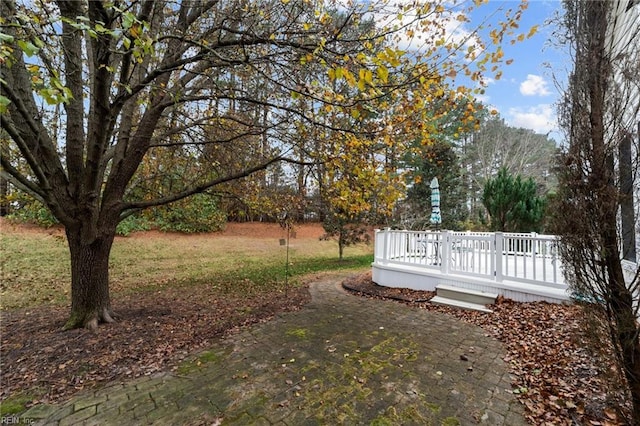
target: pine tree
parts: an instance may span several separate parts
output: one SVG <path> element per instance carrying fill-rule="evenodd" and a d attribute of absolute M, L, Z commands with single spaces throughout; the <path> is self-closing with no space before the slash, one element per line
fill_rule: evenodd
<path fill-rule="evenodd" d="M 495 178 L 487 181 L 483 192 L 482 201 L 491 218 L 491 230 L 496 231 L 519 232 L 539 232 L 545 209 L 545 199 L 537 195 L 537 184 L 530 178 L 523 180 L 520 175 L 514 176 L 509 173 L 506 168 L 501 168 Z"/>

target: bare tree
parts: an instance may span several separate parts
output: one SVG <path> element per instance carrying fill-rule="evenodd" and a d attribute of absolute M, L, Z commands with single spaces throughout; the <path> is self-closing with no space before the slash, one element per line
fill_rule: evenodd
<path fill-rule="evenodd" d="M 486 183 L 491 179 L 495 178 L 500 170 L 504 168 L 512 175 L 524 178 L 532 178 L 538 186 L 540 194 L 545 195 L 553 191 L 558 184 L 552 171 L 558 150 L 555 141 L 547 135 L 535 133 L 533 130 L 508 126 L 500 116 L 488 116 L 477 130 L 465 136 L 459 148 L 465 183 L 467 200 L 472 220 L 482 220 L 486 214 L 486 210 L 482 204 L 482 193 Z"/>
<path fill-rule="evenodd" d="M 555 142 L 546 135 L 535 133 L 533 130 L 508 126 L 503 119 L 495 116 L 486 120 L 478 131 L 472 134 L 470 140 L 464 145 L 464 161 L 472 171 L 470 175 L 474 187 L 481 190 L 488 179 L 495 177 L 500 169 L 504 168 L 511 174 L 533 179 L 540 185 L 548 189 L 551 185 L 549 181 L 554 158 L 557 151 Z"/>
<path fill-rule="evenodd" d="M 639 77 L 640 39 L 637 29 L 640 23 L 638 2 L 618 1 L 587 2 L 570 0 L 565 2 L 564 23 L 573 60 L 573 69 L 560 108 L 560 120 L 568 141 L 560 167 L 560 190 L 558 199 L 556 224 L 562 240 L 561 251 L 570 286 L 580 299 L 589 301 L 588 308 L 603 318 L 631 395 L 633 413 L 630 422 L 640 425 L 640 328 L 638 317 L 640 274 L 637 261 L 625 274 L 625 240 L 623 235 L 633 218 L 633 207 L 628 207 L 633 198 L 633 187 L 638 192 L 638 136 L 635 132 L 640 118 L 640 81 Z"/>

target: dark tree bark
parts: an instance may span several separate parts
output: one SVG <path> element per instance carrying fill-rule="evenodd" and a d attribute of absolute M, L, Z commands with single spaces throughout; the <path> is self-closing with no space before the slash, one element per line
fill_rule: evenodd
<path fill-rule="evenodd" d="M 115 230 L 111 232 L 105 232 L 101 235 L 87 238 L 81 227 L 73 229 L 66 227 L 66 234 L 70 251 L 72 279 L 71 287 L 72 291 L 71 311 L 69 319 L 65 325 L 65 330 L 79 327 L 96 328 L 99 323 L 114 321 L 114 315 L 112 311 L 109 290 L 109 260 L 111 248 L 114 240 Z"/>
<path fill-rule="evenodd" d="M 8 215 L 10 211 L 9 204 L 7 200 L 7 196 L 9 195 L 9 191 L 8 180 L 1 176 L 0 177 L 0 218 Z"/>

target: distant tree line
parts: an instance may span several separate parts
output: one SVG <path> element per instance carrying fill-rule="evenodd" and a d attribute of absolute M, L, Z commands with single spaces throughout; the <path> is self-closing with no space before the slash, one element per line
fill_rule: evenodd
<path fill-rule="evenodd" d="M 553 164 L 557 149 L 553 140 L 529 130 L 510 127 L 501 118 L 484 113 L 484 117 L 466 129 L 448 121 L 437 137 L 427 143 L 417 139 L 403 155 L 397 155 L 395 167 L 404 170 L 405 185 L 392 212 L 365 208 L 359 209 L 358 214 L 347 220 L 328 201 L 329 194 L 336 191 L 328 181 L 321 186 L 311 177 L 320 175 L 327 166 L 323 164 L 296 165 L 288 167 L 278 164 L 269 167 L 259 174 L 234 181 L 214 193 L 204 193 L 167 205 L 145 210 L 128 217 L 118 225 L 118 234 L 125 235 L 135 231 L 153 229 L 180 232 L 209 232 L 221 229 L 227 221 L 256 221 L 277 222 L 284 211 L 295 222 L 325 222 L 329 236 L 335 233 L 339 223 L 353 222 L 355 230 L 362 224 L 385 224 L 413 228 L 428 228 L 431 208 L 429 183 L 433 177 L 438 177 L 442 190 L 443 229 L 479 229 L 513 231 L 543 231 L 545 199 L 553 195 L 555 188 Z M 42 203 L 3 180 L 0 190 L 2 194 L 1 214 L 19 221 L 27 221 L 50 227 L 58 221 Z M 154 169 L 170 169 L 177 175 L 189 173 L 189 163 L 182 160 L 182 166 L 174 156 L 157 157 L 142 167 L 139 180 L 146 183 L 137 189 L 143 193 L 153 185 L 154 191 L 165 192 L 171 184 L 170 179 L 164 184 L 151 176 Z M 381 187 L 370 194 L 370 198 L 381 197 L 385 188 Z M 515 204 L 508 220 L 505 212 L 509 203 Z M 345 170 L 355 170 L 356 165 L 342 164 Z M 356 178 L 346 189 L 352 189 Z M 356 200 L 349 197 L 347 205 Z M 149 176 L 142 177 L 146 169 Z"/>
<path fill-rule="evenodd" d="M 352 223 L 355 230 L 364 224 L 378 225 L 387 224 L 416 229 L 428 229 L 431 207 L 429 182 L 437 176 L 442 193 L 443 228 L 456 230 L 477 229 L 527 232 L 544 230 L 546 198 L 553 196 L 557 185 L 552 166 L 557 150 L 555 142 L 547 136 L 526 129 L 510 127 L 497 115 L 491 116 L 481 104 L 474 104 L 479 113 L 471 124 L 461 122 L 462 114 L 450 114 L 446 121 L 441 119 L 437 136 L 427 142 L 417 137 L 402 153 L 394 153 L 394 167 L 398 176 L 402 174 L 404 184 L 390 192 L 398 197 L 397 203 L 386 199 L 385 206 L 393 203 L 393 210 L 376 209 L 375 198 L 383 198 L 386 187 L 378 182 L 379 188 L 374 188 L 374 182 L 381 177 L 370 175 L 368 181 L 357 175 L 358 165 L 346 158 L 333 158 L 334 163 L 340 161 L 344 176 L 323 181 L 320 176 L 329 176 L 327 163 L 283 165 L 275 164 L 256 174 L 226 184 L 214 193 L 205 192 L 170 204 L 144 210 L 129 216 L 118 225 L 118 234 L 125 235 L 135 231 L 154 229 L 187 233 L 217 231 L 228 221 L 254 221 L 277 222 L 284 212 L 294 222 L 325 222 L 328 236 L 343 232 L 340 241 L 361 241 L 355 236 L 348 237 L 341 224 Z M 0 214 L 21 221 L 33 222 L 50 227 L 58 221 L 42 203 L 3 180 L 0 186 L 2 200 Z M 161 181 L 154 176 L 155 170 L 171 170 L 176 177 L 194 172 L 194 166 L 184 159 L 183 153 L 176 150 L 171 154 L 160 153 L 144 163 L 139 172 L 136 190 L 143 194 L 152 189 L 159 194 L 168 191 L 174 182 L 165 175 Z M 371 187 L 364 206 L 357 207 L 358 197 L 348 196 L 342 206 L 332 205 L 330 200 L 338 198 L 336 182 L 351 182 L 342 190 L 351 191 L 359 184 Z M 248 144 L 243 142 L 216 153 L 217 157 L 245 155 L 244 161 L 252 161 Z M 364 146 L 358 161 L 366 160 L 368 154 Z M 358 212 L 347 219 L 343 213 L 350 209 Z"/>

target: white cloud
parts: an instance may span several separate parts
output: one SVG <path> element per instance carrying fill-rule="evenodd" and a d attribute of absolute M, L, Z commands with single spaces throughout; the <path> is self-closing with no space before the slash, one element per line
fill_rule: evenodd
<path fill-rule="evenodd" d="M 508 111 L 508 115 L 506 118 L 510 125 L 517 127 L 525 128 L 534 130 L 537 133 L 545 134 L 557 130 L 557 118 L 554 110 L 551 104 L 541 104 L 536 106 L 525 108 L 510 108 Z"/>
<path fill-rule="evenodd" d="M 486 87 L 491 84 L 495 84 L 496 82 L 497 81 L 493 78 L 487 76 L 483 76 L 481 77 L 480 86 L 485 87 Z"/>
<path fill-rule="evenodd" d="M 527 79 L 520 84 L 520 93 L 525 96 L 546 96 L 552 94 L 548 88 L 548 84 L 546 80 L 542 77 L 537 75 L 527 74 Z"/>
<path fill-rule="evenodd" d="M 481 102 L 486 105 L 489 105 L 490 99 L 491 99 L 489 95 L 483 94 L 477 94 L 473 96 L 477 101 Z M 495 109 L 495 108 L 496 107 L 492 108 Z"/>
<path fill-rule="evenodd" d="M 490 105 L 491 97 L 485 92 L 486 93 L 478 94 L 474 94 L 473 97 L 474 97 L 476 101 L 481 102 L 486 106 L 491 107 L 488 109 L 497 109 L 497 107 L 493 105 Z"/>

